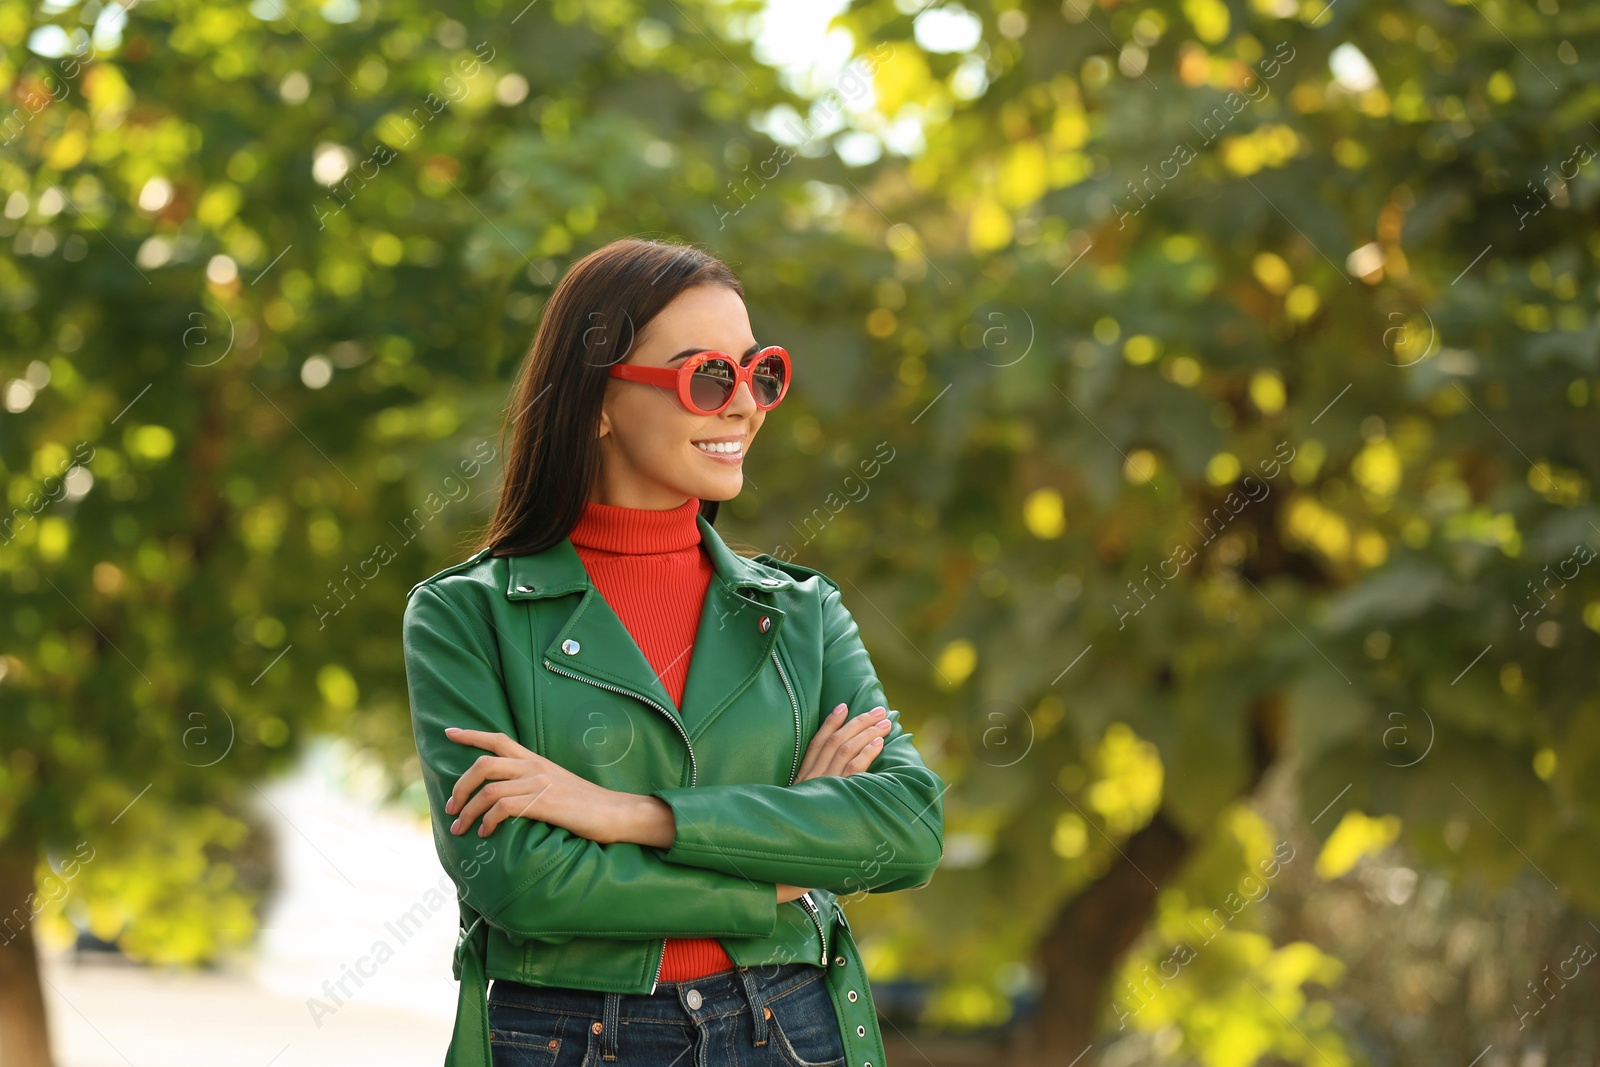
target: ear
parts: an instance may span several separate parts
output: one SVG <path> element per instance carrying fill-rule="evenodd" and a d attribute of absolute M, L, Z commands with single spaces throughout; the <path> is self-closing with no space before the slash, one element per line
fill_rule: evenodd
<path fill-rule="evenodd" d="M 603 403 L 600 415 L 596 435 L 597 439 L 602 438 L 610 433 L 610 424 L 609 415 Z"/>

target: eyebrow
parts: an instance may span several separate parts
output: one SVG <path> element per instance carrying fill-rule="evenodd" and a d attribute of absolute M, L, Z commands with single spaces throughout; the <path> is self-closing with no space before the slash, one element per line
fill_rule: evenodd
<path fill-rule="evenodd" d="M 666 362 L 671 363 L 703 351 L 713 351 L 716 349 L 701 347 L 687 349 L 669 358 Z M 761 347 L 759 343 L 754 343 L 740 355 L 740 362 L 757 352 Z"/>

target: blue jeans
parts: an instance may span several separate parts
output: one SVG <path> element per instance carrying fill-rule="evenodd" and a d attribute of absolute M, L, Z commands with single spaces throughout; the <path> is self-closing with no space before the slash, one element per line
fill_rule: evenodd
<path fill-rule="evenodd" d="M 497 979 L 490 985 L 488 1005 L 493 1067 L 843 1067 L 845 1052 L 836 1014 L 819 964 L 799 963 L 730 969 L 692 980 L 658 982 L 655 994 L 624 994 L 532 985 Z"/>

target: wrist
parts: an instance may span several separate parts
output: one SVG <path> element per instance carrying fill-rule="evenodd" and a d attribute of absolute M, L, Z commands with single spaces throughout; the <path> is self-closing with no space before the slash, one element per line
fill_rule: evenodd
<path fill-rule="evenodd" d="M 633 830 L 628 839 L 640 844 L 668 850 L 673 846 L 676 834 L 675 817 L 671 807 L 658 797 L 643 795 L 638 797 L 634 807 Z"/>

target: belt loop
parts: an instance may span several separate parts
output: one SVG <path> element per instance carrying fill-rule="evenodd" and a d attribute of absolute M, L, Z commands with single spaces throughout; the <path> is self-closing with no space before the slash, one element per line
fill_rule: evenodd
<path fill-rule="evenodd" d="M 602 1058 L 608 1061 L 616 1061 L 618 1053 L 618 1036 L 620 1009 L 620 994 L 613 992 L 607 992 L 604 999 L 601 1041 Z"/>
<path fill-rule="evenodd" d="M 766 1006 L 758 980 L 749 967 L 739 967 L 736 972 L 745 990 L 750 1007 L 754 1028 L 754 1047 L 760 1047 L 766 1044 L 768 1037 L 767 1023 L 769 1010 Z"/>
<path fill-rule="evenodd" d="M 457 1007 L 454 1026 L 445 1061 L 451 1067 L 491 1067 L 493 1057 L 488 1018 L 487 990 L 488 981 L 485 962 L 488 928 L 483 917 L 458 898 L 462 922 L 453 959 L 454 976 L 459 980 Z M 469 925 L 465 920 L 469 913 L 473 917 Z"/>

